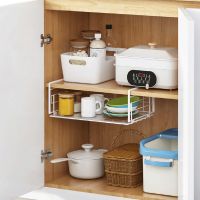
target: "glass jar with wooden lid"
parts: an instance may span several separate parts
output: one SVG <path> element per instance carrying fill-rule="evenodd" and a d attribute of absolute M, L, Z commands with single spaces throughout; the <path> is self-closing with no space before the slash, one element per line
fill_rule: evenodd
<path fill-rule="evenodd" d="M 71 45 L 70 51 L 74 54 L 72 55 L 81 56 L 88 56 L 89 46 L 89 41 L 85 39 L 72 39 L 74 40 L 70 40 L 70 47 Z"/>
<path fill-rule="evenodd" d="M 69 116 L 74 114 L 74 94 L 70 93 L 60 93 L 59 96 L 59 115 L 64 116 Z"/>

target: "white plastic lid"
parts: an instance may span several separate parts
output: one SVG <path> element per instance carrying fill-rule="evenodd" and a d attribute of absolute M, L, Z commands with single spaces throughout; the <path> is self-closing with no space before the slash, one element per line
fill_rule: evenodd
<path fill-rule="evenodd" d="M 116 57 L 124 57 L 145 59 L 158 60 L 166 60 L 177 61 L 178 57 L 178 52 L 177 48 L 162 47 L 156 46 L 158 45 L 154 43 L 150 43 L 147 45 L 136 46 L 128 49 L 119 54 L 115 54 Z"/>
<path fill-rule="evenodd" d="M 101 33 L 95 33 L 95 39 L 101 39 Z"/>
<path fill-rule="evenodd" d="M 103 158 L 103 153 L 104 153 L 108 150 L 100 149 L 96 150 L 92 150 L 94 146 L 95 145 L 89 144 L 83 144 L 82 146 L 83 150 L 79 150 L 68 153 L 67 156 L 69 158 L 79 160 L 87 159 L 91 159 L 91 160 Z"/>

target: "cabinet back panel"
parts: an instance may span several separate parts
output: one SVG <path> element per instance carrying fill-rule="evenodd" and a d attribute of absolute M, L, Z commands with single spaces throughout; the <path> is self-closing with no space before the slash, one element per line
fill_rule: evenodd
<path fill-rule="evenodd" d="M 113 24 L 113 38 L 117 41 L 117 46 L 126 48 L 131 47 L 135 45 L 147 44 L 150 42 L 155 42 L 160 45 L 178 47 L 178 22 L 176 18 L 151 17 L 143 16 L 120 15 L 112 14 L 100 14 L 90 13 L 89 24 L 90 29 L 100 30 L 104 37 L 106 32 L 105 24 Z"/>
<path fill-rule="evenodd" d="M 139 143 L 141 136 L 147 137 L 160 132 L 169 128 L 178 128 L 178 104 L 176 100 L 170 100 L 156 99 L 156 111 L 153 117 L 150 118 L 129 126 L 112 125 L 96 123 L 90 123 L 89 132 L 90 130 L 90 143 L 94 144 L 96 148 L 102 148 L 111 149 L 120 145 L 132 142 Z"/>
<path fill-rule="evenodd" d="M 58 79 L 62 78 L 62 72 L 60 60 L 60 54 L 69 50 L 69 40 L 73 38 L 78 38 L 80 31 L 84 29 L 88 29 L 88 13 L 67 12 L 49 11 L 45 11 L 45 32 L 46 34 L 50 33 L 53 38 L 53 42 L 49 45 L 45 45 L 45 83 Z M 88 122 L 81 122 L 77 123 L 74 121 L 55 119 L 51 119 L 48 115 L 48 109 L 47 104 L 48 100 L 47 95 L 47 91 L 46 89 L 45 96 L 45 149 L 49 149 L 53 151 L 54 157 L 52 158 L 62 157 L 66 157 L 66 153 L 75 149 L 80 148 L 81 144 L 88 142 Z M 45 163 L 45 182 L 50 181 L 66 174 L 67 167 L 67 163 L 59 164 L 51 164 L 48 160 Z"/>

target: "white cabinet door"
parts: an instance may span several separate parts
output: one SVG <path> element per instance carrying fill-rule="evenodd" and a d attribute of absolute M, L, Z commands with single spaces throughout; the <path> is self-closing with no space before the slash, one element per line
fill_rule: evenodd
<path fill-rule="evenodd" d="M 0 150 L 1 154 L 0 159 L 0 200 L 13 200 L 18 196 L 42 186 L 43 182 L 44 167 L 40 160 L 40 152 L 43 147 L 44 125 L 44 105 L 43 88 L 44 83 L 43 60 L 44 59 L 43 50 L 40 46 L 40 35 L 43 31 L 44 21 L 43 22 L 44 2 L 41 0 L 25 0 L 12 4 L 12 1 L 0 0 L 0 109 Z"/>
<path fill-rule="evenodd" d="M 180 9 L 179 12 L 179 137 L 179 161 L 180 159 L 179 168 L 179 192 L 180 200 L 196 200 L 200 199 L 200 175 L 199 171 L 200 167 L 200 161 L 199 157 L 200 151 L 200 136 L 199 132 L 200 128 L 200 9 Z"/>

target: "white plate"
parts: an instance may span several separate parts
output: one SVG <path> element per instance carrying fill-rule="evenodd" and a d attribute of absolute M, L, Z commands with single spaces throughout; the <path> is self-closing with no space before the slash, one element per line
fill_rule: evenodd
<path fill-rule="evenodd" d="M 110 117 L 128 117 L 128 113 L 111 113 L 109 112 L 105 109 L 103 112 L 104 114 Z M 134 116 L 139 113 L 138 110 L 134 110 L 136 111 L 132 112 L 132 116 Z"/>
<path fill-rule="evenodd" d="M 128 108 L 124 108 L 114 107 L 110 107 L 106 105 L 105 107 L 108 112 L 117 113 L 128 113 Z M 137 109 L 137 105 L 136 107 L 132 107 L 132 111 L 135 111 Z"/>

